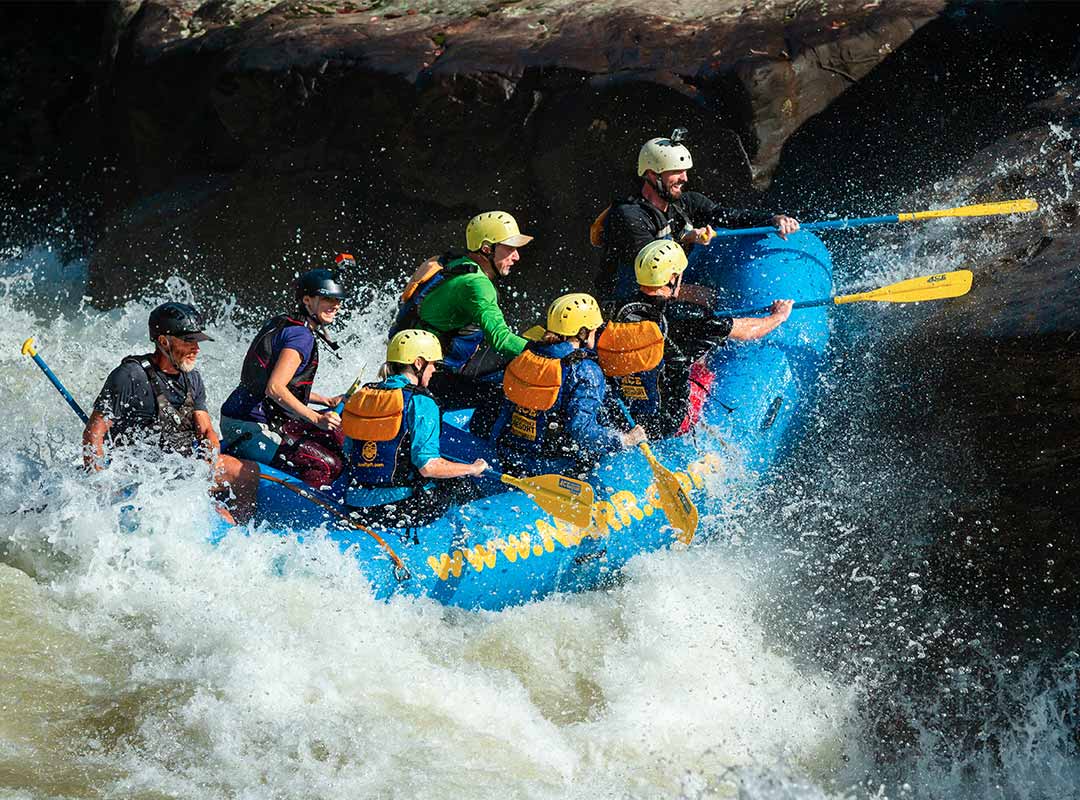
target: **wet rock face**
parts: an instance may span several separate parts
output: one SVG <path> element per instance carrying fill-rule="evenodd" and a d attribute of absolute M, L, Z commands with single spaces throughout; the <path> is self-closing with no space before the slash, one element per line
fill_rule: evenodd
<path fill-rule="evenodd" d="M 457 239 L 467 216 L 493 206 L 513 210 L 538 237 L 531 256 L 545 282 L 590 258 L 584 229 L 612 197 L 632 191 L 636 152 L 646 137 L 688 127 L 694 135 L 695 182 L 738 205 L 773 173 L 786 137 L 896 49 L 942 8 L 944 0 L 906 0 L 897 3 L 709 0 L 704 3 L 436 2 L 225 2 L 128 0 L 111 6 L 105 16 L 95 93 L 105 145 L 117 153 L 131 183 L 105 175 L 120 209 L 95 253 L 90 291 L 96 302 L 109 305 L 158 272 L 163 254 L 176 253 L 172 268 L 196 277 L 234 275 L 231 286 L 249 300 L 259 296 L 272 264 L 318 261 L 342 238 L 382 276 L 399 276 L 401 259 L 412 262 Z M 338 207 L 356 228 L 310 215 L 301 227 L 319 247 L 297 248 L 293 209 L 311 207 L 325 212 Z M 186 196 L 192 190 L 206 201 L 194 206 Z M 256 219 L 261 236 L 243 236 Z M 241 231 L 208 239 L 207 231 Z"/>

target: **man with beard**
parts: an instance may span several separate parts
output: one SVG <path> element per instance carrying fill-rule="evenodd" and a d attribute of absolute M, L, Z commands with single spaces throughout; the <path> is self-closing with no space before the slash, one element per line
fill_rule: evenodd
<path fill-rule="evenodd" d="M 104 441 L 107 433 L 111 433 L 111 447 L 129 446 L 139 440 L 151 440 L 164 451 L 205 458 L 214 466 L 214 494 L 235 494 L 238 512 L 244 517 L 253 508 L 258 480 L 258 469 L 255 464 L 220 454 L 220 439 L 208 414 L 205 388 L 200 374 L 195 368 L 200 342 L 213 340 L 204 331 L 203 319 L 193 306 L 183 303 L 169 302 L 156 307 L 149 316 L 149 336 L 156 346 L 153 353 L 126 357 L 109 375 L 94 404 L 94 409 L 83 432 L 84 462 L 88 468 L 101 469 L 105 462 Z M 218 512 L 230 522 L 235 522 L 226 509 L 219 507 Z"/>
<path fill-rule="evenodd" d="M 654 138 L 645 143 L 639 152 L 637 174 L 642 180 L 639 190 L 629 197 L 615 202 L 594 222 L 590 233 L 593 244 L 604 248 L 603 261 L 595 280 L 595 292 L 602 304 L 626 301 L 635 291 L 633 264 L 637 253 L 648 243 L 658 239 L 673 239 L 688 252 L 695 245 L 705 245 L 712 239 L 714 227 L 736 228 L 775 225 L 780 236 L 785 237 L 799 228 L 799 223 L 789 216 L 721 207 L 703 194 L 687 190 L 688 171 L 693 165 L 690 152 L 680 141 L 679 134 L 686 134 L 682 128 L 668 138 Z M 712 302 L 712 292 L 688 284 L 683 286 L 682 301 L 708 305 Z"/>

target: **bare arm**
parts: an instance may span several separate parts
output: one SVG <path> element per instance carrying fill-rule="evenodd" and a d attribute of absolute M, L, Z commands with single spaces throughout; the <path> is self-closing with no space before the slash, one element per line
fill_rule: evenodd
<path fill-rule="evenodd" d="M 450 461 L 441 457 L 428 460 L 419 470 L 420 475 L 426 478 L 439 479 L 445 479 L 469 476 L 478 476 L 488 468 L 487 462 L 480 458 L 469 464 L 464 464 Z"/>
<path fill-rule="evenodd" d="M 302 362 L 301 353 L 291 348 L 283 348 L 280 353 L 268 380 L 266 390 L 267 396 L 297 417 L 316 425 L 324 430 L 332 430 L 340 427 L 340 419 L 334 411 L 318 413 L 299 400 L 288 388 L 288 384 L 295 375 Z M 329 398 L 312 393 L 311 399 L 315 402 L 330 406 Z"/>
<path fill-rule="evenodd" d="M 748 341 L 762 338 L 775 329 L 789 317 L 792 309 L 793 301 L 789 300 L 776 300 L 772 305 L 772 311 L 768 317 L 735 318 L 727 338 L 735 340 Z"/>
<path fill-rule="evenodd" d="M 206 443 L 211 451 L 215 453 L 219 453 L 221 448 L 220 438 L 213 426 L 209 415 L 206 411 L 196 410 L 193 414 L 193 418 L 197 433 L 198 438 Z"/>
<path fill-rule="evenodd" d="M 104 417 L 99 410 L 93 411 L 83 432 L 82 438 L 84 458 L 84 465 L 89 469 L 101 470 L 104 465 L 104 439 L 107 432 L 112 426 L 112 422 Z"/>

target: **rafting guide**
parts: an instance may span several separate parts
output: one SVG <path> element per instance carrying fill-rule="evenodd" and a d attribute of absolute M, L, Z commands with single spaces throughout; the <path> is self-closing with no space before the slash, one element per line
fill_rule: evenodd
<path fill-rule="evenodd" d="M 769 225 L 768 230 L 784 237 L 800 229 L 798 221 L 786 215 L 721 207 L 703 194 L 686 189 L 693 162 L 689 149 L 683 144 L 687 130 L 679 128 L 669 137 L 650 138 L 640 149 L 637 162 L 637 176 L 642 180 L 633 194 L 615 200 L 599 215 L 589 228 L 592 245 L 603 248 L 603 258 L 595 279 L 595 294 L 606 307 L 610 303 L 623 301 L 633 294 L 633 264 L 642 247 L 656 239 L 672 239 L 689 252 L 694 246 L 707 244 L 714 236 L 718 227 L 732 228 L 751 225 Z M 683 288 L 683 300 L 709 305 L 714 302 L 712 292 L 701 287 L 688 285 Z"/>
<path fill-rule="evenodd" d="M 201 375 L 195 367 L 201 342 L 214 341 L 205 331 L 203 318 L 193 306 L 170 301 L 153 309 L 148 320 L 149 337 L 156 347 L 152 353 L 127 357 L 109 375 L 97 398 L 83 432 L 84 458 L 87 468 L 102 469 L 106 462 L 105 439 L 110 434 L 112 448 L 127 447 L 140 440 L 153 440 L 162 451 L 208 459 L 213 466 L 215 495 L 235 497 L 237 515 L 243 520 L 249 516 L 254 505 L 258 474 L 254 464 L 220 452 L 221 444 L 208 413 L 205 388 Z M 235 522 L 226 507 L 216 505 L 218 511 L 228 522 Z"/>

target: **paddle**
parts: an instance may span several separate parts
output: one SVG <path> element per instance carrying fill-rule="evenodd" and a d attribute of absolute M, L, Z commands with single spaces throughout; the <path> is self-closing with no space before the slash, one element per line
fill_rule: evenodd
<path fill-rule="evenodd" d="M 659 463 L 647 442 L 642 442 L 639 446 L 646 458 L 653 473 L 659 496 L 660 502 L 670 524 L 681 532 L 677 539 L 688 546 L 693 539 L 698 525 L 698 510 L 672 472 Z M 615 399 L 629 425 L 636 425 L 624 401 L 616 395 Z"/>
<path fill-rule="evenodd" d="M 594 500 L 594 491 L 591 485 L 583 481 L 556 474 L 547 474 L 525 478 L 519 478 L 498 472 L 490 468 L 483 474 L 497 477 L 502 482 L 525 493 L 544 511 L 579 528 L 587 528 L 591 523 L 591 511 Z"/>
<path fill-rule="evenodd" d="M 400 581 L 409 579 L 411 575 L 406 565 L 389 544 L 373 530 L 352 519 L 347 511 L 331 500 L 320 496 L 315 491 L 280 478 L 266 474 L 260 470 L 260 479 L 280 485 L 304 499 L 319 506 L 353 529 L 367 534 L 375 540 L 387 553 L 395 568 L 395 576 Z"/>
<path fill-rule="evenodd" d="M 963 296 L 970 290 L 973 276 L 971 270 L 959 270 L 951 272 L 912 278 L 869 291 L 813 300 L 795 302 L 793 309 L 814 307 L 832 304 L 839 305 L 866 301 L 901 303 L 918 302 Z M 739 317 L 771 311 L 771 306 L 763 306 L 722 312 L 720 316 Z"/>
<path fill-rule="evenodd" d="M 342 399 L 333 409 L 340 417 L 343 412 L 345 405 L 355 392 L 359 390 L 363 384 L 362 374 L 360 373 L 344 395 Z"/>
<path fill-rule="evenodd" d="M 902 213 L 891 215 L 804 223 L 800 223 L 800 230 L 843 229 L 872 225 L 916 221 L 926 219 L 953 217 L 987 216 L 1029 212 L 1037 210 L 1038 204 L 1033 198 L 1022 199 L 944 209 Z M 776 226 L 759 227 L 738 229 L 715 229 L 711 238 L 718 237 L 769 234 L 777 231 Z"/>
<path fill-rule="evenodd" d="M 501 473 L 489 467 L 482 474 L 497 478 L 502 482 L 525 493 L 544 511 L 579 528 L 587 528 L 591 523 L 591 510 L 594 500 L 594 491 L 592 486 L 586 482 L 558 474 L 547 474 L 525 478 L 520 478 Z M 466 464 L 470 462 L 442 454 L 443 458 L 452 462 Z"/>
<path fill-rule="evenodd" d="M 72 396 L 36 351 L 33 342 L 33 337 L 29 337 L 23 344 L 21 349 L 22 355 L 29 355 L 50 381 L 56 389 L 64 398 L 85 425 L 89 423 L 89 418 Z"/>

